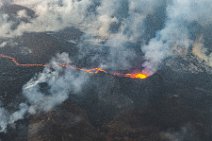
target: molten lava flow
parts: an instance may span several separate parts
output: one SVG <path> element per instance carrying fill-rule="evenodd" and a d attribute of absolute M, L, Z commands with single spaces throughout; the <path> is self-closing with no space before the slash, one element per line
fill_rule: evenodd
<path fill-rule="evenodd" d="M 106 73 L 108 72 L 104 70 L 105 69 L 99 68 L 86 69 L 82 68 L 76 68 L 78 69 L 85 72 L 90 73 L 94 74 L 92 73 L 96 74 L 101 72 Z"/>
<path fill-rule="evenodd" d="M 2 54 L 0 54 L 0 58 L 4 58 L 9 60 L 15 64 L 16 66 L 25 67 L 45 67 L 48 65 L 44 64 L 22 64 L 18 62 L 16 58 L 6 55 Z"/>
<path fill-rule="evenodd" d="M 79 70 L 84 72 L 93 74 L 104 73 L 109 74 L 114 76 L 123 77 L 134 79 L 145 79 L 149 77 L 150 75 L 146 72 L 148 71 L 139 71 L 135 73 L 127 73 L 115 72 L 111 71 L 109 72 L 105 70 L 102 68 L 95 68 L 89 69 L 81 68 L 69 65 L 70 64 L 60 64 L 58 65 L 64 68 L 71 67 L 76 70 Z M 0 58 L 6 59 L 12 62 L 13 63 L 17 66 L 22 67 L 46 67 L 49 65 L 45 64 L 23 64 L 18 62 L 16 58 L 3 54 L 0 54 Z"/>
<path fill-rule="evenodd" d="M 144 79 L 148 78 L 148 75 L 144 73 L 140 72 L 138 73 L 131 73 L 125 74 L 125 76 L 133 79 Z"/>

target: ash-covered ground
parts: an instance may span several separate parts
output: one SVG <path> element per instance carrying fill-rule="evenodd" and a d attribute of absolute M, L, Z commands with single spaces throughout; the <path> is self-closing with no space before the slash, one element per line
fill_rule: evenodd
<path fill-rule="evenodd" d="M 43 1 L 33 0 L 0 0 L 0 141 L 212 141 L 212 55 L 211 51 L 212 23 L 211 13 L 212 5 L 211 0 L 196 1 L 188 0 L 138 0 L 55 0 L 47 0 Z M 87 69 L 99 67 L 111 72 L 131 73 L 145 70 L 149 77 L 145 79 L 133 79 L 102 72 L 96 73 L 88 73 L 74 69 L 70 66 L 78 67 Z M 48 66 L 38 67 L 29 67 L 17 64 L 48 64 Z M 15 59 L 2 57 L 2 54 L 15 58 Z M 69 67 L 62 67 L 61 64 L 69 64 Z"/>

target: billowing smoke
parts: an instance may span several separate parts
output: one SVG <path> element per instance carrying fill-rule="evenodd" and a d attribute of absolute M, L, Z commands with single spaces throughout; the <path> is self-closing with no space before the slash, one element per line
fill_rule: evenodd
<path fill-rule="evenodd" d="M 5 131 L 6 127 L 7 129 L 8 120 L 8 116 L 6 115 L 8 115 L 7 111 L 3 108 L 1 106 L 0 111 L 0 116 L 1 114 L 0 119 L 0 128 L 1 126 L 0 130 L 1 132 Z"/>
<path fill-rule="evenodd" d="M 138 1 L 124 0 L 83 0 L 79 1 L 59 0 L 54 1 L 48 0 L 44 1 L 32 0 L 21 0 L 5 1 L 1 0 L 2 8 L 0 18 L 0 32 L 2 37 L 12 37 L 20 35 L 26 32 L 39 32 L 58 31 L 70 27 L 74 27 L 80 30 L 84 33 L 79 47 L 88 51 L 87 46 L 91 46 L 92 50 L 95 48 L 110 48 L 106 58 L 101 58 L 99 64 L 108 68 L 113 68 L 119 66 L 119 69 L 127 69 L 131 67 L 132 60 L 136 58 L 137 54 L 132 48 L 133 44 L 140 45 L 145 57 L 146 62 L 142 65 L 153 74 L 165 59 L 176 55 L 176 50 L 178 51 L 182 49 L 186 50 L 192 46 L 194 40 L 191 34 L 194 34 L 191 28 L 193 24 L 197 24 L 202 27 L 206 27 L 212 23 L 212 19 L 209 13 L 211 13 L 212 5 L 210 0 L 197 1 L 187 0 L 183 1 L 179 0 L 173 0 L 169 1 L 163 0 L 142 0 Z M 155 36 L 151 39 L 145 39 L 147 23 L 147 18 L 156 13 L 158 8 L 163 9 L 167 9 L 165 13 L 166 17 L 159 22 L 165 23 L 164 24 L 163 28 L 155 31 Z M 18 5 L 25 7 L 13 14 L 4 11 L 4 7 L 8 7 L 8 5 Z M 87 55 L 87 51 L 82 52 Z M 95 59 L 100 59 L 97 55 Z"/>
<path fill-rule="evenodd" d="M 23 119 L 28 110 L 28 105 L 24 103 L 22 103 L 19 105 L 19 109 L 18 110 L 14 112 L 10 112 L 3 107 L 0 107 L 0 132 L 5 132 L 7 128 L 8 124 L 12 124 L 17 121 Z"/>
<path fill-rule="evenodd" d="M 142 25 L 144 20 L 147 15 L 153 13 L 155 8 L 159 6 L 162 1 L 157 1 L 153 0 L 147 1 L 143 0 L 139 1 L 117 0 L 112 0 L 108 1 L 104 0 L 93 0 L 95 1 L 87 0 L 78 1 L 60 0 L 53 1 L 49 0 L 44 1 L 32 0 L 12 0 L 11 4 L 19 5 L 25 7 L 25 9 L 16 12 L 16 19 L 12 20 L 8 18 L 8 14 L 3 11 L 1 23 L 6 27 L 1 29 L 1 36 L 14 36 L 23 34 L 25 32 L 34 32 L 57 31 L 63 29 L 67 27 L 75 27 L 80 29 L 84 32 L 88 34 L 92 34 L 94 36 L 98 36 L 107 38 L 111 33 L 111 28 L 112 24 L 122 24 L 117 30 L 121 30 L 117 33 L 122 34 L 127 34 L 122 32 L 128 32 L 128 38 L 132 40 L 132 39 L 139 38 L 142 33 Z M 18 21 L 20 17 L 33 17 L 33 15 L 30 15 L 29 9 L 33 11 L 35 16 L 28 22 L 20 21 L 14 30 L 13 25 Z"/>
<path fill-rule="evenodd" d="M 207 48 L 204 47 L 204 45 L 202 37 L 199 38 L 195 41 L 193 45 L 192 52 L 199 60 L 203 62 L 207 65 L 211 67 L 212 67 L 212 53 L 209 53 Z"/>
<path fill-rule="evenodd" d="M 101 54 L 96 59 L 101 60 L 98 64 L 108 68 L 127 69 L 132 67 L 131 62 L 136 58 L 136 51 L 130 46 L 138 46 L 142 42 L 145 35 L 145 21 L 147 16 L 153 14 L 157 8 L 161 6 L 164 2 L 164 0 L 157 1 L 153 0 L 148 1 L 144 0 L 139 1 L 119 0 L 109 0 L 111 1 L 103 0 L 84 0 L 80 1 L 60 0 L 53 1 L 49 0 L 45 1 L 29 0 L 30 1 L 17 0 L 13 0 L 10 5 L 19 5 L 25 7 L 15 13 L 10 14 L 3 9 L 7 9 L 8 5 L 2 6 L 1 26 L 0 31 L 2 37 L 12 37 L 21 35 L 27 32 L 41 32 L 58 31 L 68 27 L 74 27 L 80 30 L 84 33 L 79 46 L 87 58 L 87 52 L 84 51 L 87 46 L 91 46 L 92 50 L 95 48 L 100 48 Z M 101 58 L 104 49 L 109 47 L 106 58 Z"/>
<path fill-rule="evenodd" d="M 88 77 L 89 76 L 84 73 L 76 72 L 77 71 L 70 67 L 64 68 L 63 68 L 58 64 L 70 64 L 71 62 L 67 54 L 63 53 L 64 54 L 57 55 L 56 58 L 53 58 L 48 67 L 47 67 L 40 73 L 33 78 L 26 84 L 23 87 L 23 94 L 26 99 L 26 103 L 21 103 L 19 106 L 19 110 L 18 110 L 14 112 L 10 112 L 3 107 L 0 107 L 0 132 L 6 131 L 8 124 L 12 124 L 18 120 L 23 119 L 26 114 L 35 114 L 41 112 L 46 112 L 50 110 L 56 106 L 62 103 L 66 100 L 68 99 L 70 94 L 76 94 L 80 92 L 81 88 L 86 81 L 87 81 Z"/>
<path fill-rule="evenodd" d="M 31 104 L 30 108 L 30 112 L 34 113 L 38 110 L 39 111 L 48 111 L 50 110 L 57 105 L 65 101 L 68 97 L 71 92 L 76 93 L 80 91 L 83 84 L 87 79 L 87 77 L 85 73 L 74 73 L 74 69 L 73 71 L 71 67 L 64 70 L 64 68 L 59 67 L 58 63 L 66 64 L 70 64 L 70 61 L 67 54 L 63 54 L 59 56 L 58 57 L 58 58 L 52 60 L 50 67 L 44 69 L 42 73 L 38 74 L 39 75 L 32 79 L 23 87 L 23 93 L 24 95 L 30 103 Z M 39 84 L 45 84 L 45 88 L 46 90 L 42 92 L 41 87 L 43 87 Z M 52 72 L 52 68 L 54 69 Z"/>
<path fill-rule="evenodd" d="M 157 33 L 155 38 L 151 39 L 149 43 L 146 46 L 142 47 L 143 51 L 145 52 L 145 56 L 147 61 L 144 65 L 146 67 L 150 67 L 150 69 L 157 67 L 161 64 L 163 60 L 174 55 L 173 52 L 177 47 L 188 49 L 191 45 L 193 41 L 192 42 L 191 36 L 192 32 L 189 31 L 189 27 L 193 25 L 192 24 L 196 23 L 200 25 L 200 26 L 204 26 L 211 25 L 212 21 L 211 17 L 209 13 L 211 13 L 212 4 L 210 0 L 198 1 L 187 0 L 183 1 L 179 0 L 174 0 L 168 3 L 167 9 L 166 7 L 167 19 L 165 23 L 165 27 Z"/>
<path fill-rule="evenodd" d="M 2 26 L 1 30 L 2 36 L 8 37 L 13 36 L 21 35 L 25 32 L 36 32 L 53 31 L 57 31 L 69 26 L 73 24 L 80 24 L 83 20 L 83 16 L 85 16 L 87 7 L 92 3 L 87 0 L 85 1 L 71 1 L 67 0 L 59 1 L 61 0 L 53 1 L 43 1 L 31 0 L 29 1 L 15 0 L 10 3 L 12 5 L 19 5 L 25 7 L 23 10 L 17 11 L 17 13 L 12 13 L 17 15 L 12 20 L 7 16 L 10 14 L 1 14 L 1 22 Z M 21 20 L 21 17 L 26 17 L 28 22 Z M 30 10 L 34 11 L 35 12 L 30 12 Z M 80 8 L 80 13 L 79 11 Z M 71 17 L 69 18 L 66 17 Z"/>
<path fill-rule="evenodd" d="M 140 64 L 139 69 L 143 67 L 150 75 L 154 74 L 167 58 L 175 57 L 188 52 L 192 49 L 192 53 L 207 65 L 211 66 L 211 55 L 208 49 L 209 47 L 204 46 L 204 39 L 198 40 L 194 32 L 195 24 L 202 28 L 208 28 L 212 23 L 212 4 L 211 0 L 203 0 L 199 1 L 195 0 L 107 0 L 12 0 L 8 1 L 4 0 L 0 0 L 0 38 L 5 39 L 23 35 L 24 33 L 39 32 L 57 32 L 66 28 L 73 27 L 80 30 L 83 34 L 78 45 L 80 52 L 78 56 L 81 59 L 88 56 L 94 52 L 91 59 L 93 62 L 98 61 L 96 64 L 104 67 L 108 69 L 128 69 L 133 67 L 132 62 L 137 62 L 135 60 L 139 55 L 144 57 L 143 64 Z M 71 92 L 75 93 L 79 91 L 87 77 L 82 73 L 76 73 L 71 68 L 63 69 L 55 62 L 70 63 L 67 55 L 63 55 L 53 60 L 49 67 L 29 81 L 23 88 L 23 93 L 30 105 L 25 106 L 19 106 L 28 110 L 21 110 L 13 114 L 0 107 L 0 121 L 0 125 L 4 130 L 9 122 L 21 119 L 25 113 L 35 113 L 39 111 L 47 111 L 66 100 Z M 159 12 L 158 9 L 164 9 L 165 18 L 159 17 L 159 22 L 164 25 L 155 30 L 152 36 L 147 37 L 147 28 L 150 24 L 147 19 L 153 16 Z M 11 6 L 15 7 L 20 6 L 18 11 L 14 11 L 10 10 Z M 8 43 L 4 41 L 0 43 L 0 47 L 5 47 Z M 138 46 L 139 51 L 135 50 Z M 187 50 L 184 52 L 180 51 Z"/>

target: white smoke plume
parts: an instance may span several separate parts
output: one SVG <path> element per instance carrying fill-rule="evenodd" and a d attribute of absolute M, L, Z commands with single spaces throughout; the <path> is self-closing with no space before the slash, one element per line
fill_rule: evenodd
<path fill-rule="evenodd" d="M 23 94 L 26 99 L 26 103 L 21 103 L 18 110 L 14 112 L 10 112 L 3 107 L 0 107 L 0 132 L 5 132 L 7 128 L 7 126 L 21 119 L 23 119 L 26 114 L 35 114 L 41 112 L 45 112 L 49 111 L 56 106 L 62 103 L 66 100 L 68 99 L 70 94 L 76 94 L 80 92 L 81 88 L 86 81 L 87 81 L 88 77 L 85 73 L 76 72 L 74 71 L 77 71 L 70 67 L 71 68 L 63 68 L 58 64 L 70 64 L 71 62 L 67 54 L 63 53 L 64 54 L 57 55 L 57 57 L 52 59 L 52 60 L 48 67 L 47 67 L 40 73 L 29 81 L 23 88 Z M 42 83 L 46 83 L 48 87 L 47 91 L 42 91 L 39 85 Z"/>
<path fill-rule="evenodd" d="M 6 46 L 7 44 L 7 42 L 3 42 L 1 43 L 0 44 L 0 48 L 2 48 Z"/>
<path fill-rule="evenodd" d="M 192 52 L 199 60 L 203 62 L 207 65 L 211 67 L 212 67 L 212 53 L 209 53 L 207 49 L 207 48 L 204 47 L 203 38 L 201 37 L 199 38 L 195 41 L 193 45 Z"/>
<path fill-rule="evenodd" d="M 6 131 L 4 130 L 7 128 L 8 120 L 8 114 L 6 110 L 5 109 L 1 107 L 0 110 L 0 132 Z"/>
<path fill-rule="evenodd" d="M 78 72 L 79 73 L 74 72 L 71 67 L 66 69 L 59 67 L 58 63 L 66 64 L 70 64 L 70 61 L 67 54 L 63 54 L 52 60 L 51 65 L 50 63 L 51 68 L 45 68 L 42 73 L 38 74 L 39 75 L 32 79 L 23 87 L 23 93 L 31 105 L 30 108 L 30 112 L 35 113 L 33 112 L 40 111 L 47 111 L 51 110 L 55 106 L 60 104 L 66 100 L 71 92 L 76 93 L 80 91 L 83 84 L 87 79 L 88 78 L 86 74 Z M 39 83 L 46 83 L 47 87 L 47 91 L 43 92 L 40 89 Z M 52 68 L 54 69 L 52 72 Z"/>
<path fill-rule="evenodd" d="M 18 110 L 14 112 L 10 112 L 3 107 L 0 107 L 0 132 L 6 132 L 7 128 L 8 125 L 11 124 L 12 124 L 19 120 L 23 119 L 28 110 L 28 106 L 24 103 L 21 103 L 19 106 L 19 110 Z"/>
<path fill-rule="evenodd" d="M 187 49 L 192 46 L 193 41 L 190 37 L 191 32 L 189 31 L 189 27 L 194 23 L 198 23 L 199 25 L 204 26 L 211 25 L 212 23 L 212 19 L 209 13 L 211 13 L 212 4 L 210 0 L 197 1 L 189 0 L 174 0 L 169 2 L 167 7 L 166 9 L 167 19 L 165 23 L 165 27 L 157 33 L 156 37 L 150 40 L 150 41 L 146 46 L 142 46 L 143 52 L 144 50 L 146 60 L 148 60 L 144 64 L 144 66 L 150 69 L 156 68 L 161 64 L 163 60 L 174 55 L 173 52 L 174 51 L 176 47 L 184 48 Z"/>
<path fill-rule="evenodd" d="M 32 10 L 35 12 L 36 17 L 31 19 L 27 23 L 23 21 L 19 23 L 15 29 L 12 28 L 16 21 L 8 20 L 8 14 L 6 13 L 2 14 L 4 15 L 1 19 L 2 28 L 1 29 L 1 36 L 14 36 L 23 34 L 25 32 L 34 32 L 57 31 L 63 29 L 67 27 L 75 27 L 80 29 L 84 32 L 88 34 L 92 34 L 95 36 L 107 37 L 110 33 L 109 31 L 112 23 L 121 23 L 120 34 L 123 34 L 127 28 L 129 34 L 133 34 L 131 38 L 138 38 L 141 30 L 142 25 L 144 20 L 147 15 L 153 13 L 156 7 L 160 6 L 161 1 L 149 0 L 151 1 L 140 0 L 142 1 L 116 0 L 93 0 L 80 0 L 82 1 L 58 0 L 54 1 L 48 0 L 44 1 L 36 0 L 13 0 L 10 4 L 23 6 Z M 27 17 L 27 11 L 21 10 L 16 12 L 17 20 L 21 16 Z M 99 6 L 96 5 L 100 2 Z M 92 11 L 90 10 L 95 9 Z"/>
<path fill-rule="evenodd" d="M 206 55 L 207 51 L 201 42 L 195 42 L 191 35 L 191 26 L 195 23 L 202 27 L 206 27 L 212 24 L 212 4 L 211 0 L 203 0 L 199 1 L 195 0 L 119 0 L 7 0 L 0 0 L 0 38 L 12 38 L 23 35 L 24 33 L 37 32 L 56 32 L 69 27 L 73 27 L 78 29 L 84 33 L 81 39 L 79 46 L 82 51 L 83 55 L 87 55 L 90 50 L 102 50 L 102 48 L 109 47 L 109 52 L 106 61 L 99 59 L 100 55 L 95 56 L 97 60 L 101 60 L 101 65 L 110 68 L 119 67 L 116 69 L 125 69 L 132 66 L 129 60 L 133 60 L 137 55 L 135 51 L 131 48 L 131 44 L 139 45 L 144 54 L 146 62 L 142 65 L 152 74 L 156 72 L 165 59 L 177 55 L 181 54 L 179 47 L 188 50 L 193 46 L 193 54 L 210 66 L 211 64 L 211 55 Z M 6 129 L 7 124 L 11 122 L 8 117 L 13 117 L 11 121 L 21 118 L 26 113 L 35 113 L 38 111 L 48 111 L 68 98 L 69 92 L 78 92 L 87 78 L 84 74 L 76 75 L 72 69 L 70 68 L 64 70 L 53 61 L 51 65 L 54 69 L 45 68 L 43 72 L 28 82 L 23 88 L 23 94 L 29 102 L 29 109 L 20 111 L 11 115 L 7 110 L 0 108 L 0 125 L 2 129 Z M 147 17 L 154 14 L 158 8 L 162 8 L 166 9 L 165 15 L 165 19 L 160 19 L 164 24 L 163 28 L 155 32 L 154 38 L 145 40 L 146 23 Z M 45 83 L 48 87 L 47 94 L 41 91 L 39 83 Z M 23 8 L 15 12 L 8 10 L 12 6 L 20 6 Z M 68 56 L 58 61 L 63 62 L 70 63 Z M 5 46 L 5 44 L 1 44 L 0 46 Z M 176 49 L 179 53 L 176 54 Z"/>
<path fill-rule="evenodd" d="M 29 1 L 15 0 L 10 3 L 10 4 L 23 6 L 24 7 L 34 11 L 36 17 L 31 19 L 27 19 L 31 22 L 26 22 L 22 21 L 18 23 L 17 28 L 13 29 L 14 25 L 20 20 L 20 14 L 27 13 L 22 10 L 21 11 L 17 11 L 16 15 L 16 19 L 12 20 L 8 20 L 8 14 L 1 14 L 1 21 L 2 27 L 0 32 L 2 37 L 3 36 L 7 37 L 20 35 L 24 33 L 25 32 L 38 32 L 53 31 L 57 31 L 62 29 L 71 25 L 80 24 L 81 21 L 82 23 L 83 18 L 86 14 L 86 8 L 92 3 L 87 0 L 81 1 L 73 1 L 65 0 L 61 1 L 59 0 L 53 1 L 49 0 L 45 1 L 31 0 Z M 25 17 L 31 16 L 33 15 L 28 15 L 24 14 Z"/>
<path fill-rule="evenodd" d="M 175 55 L 174 50 L 181 48 L 187 49 L 192 46 L 193 40 L 190 36 L 190 27 L 194 22 L 202 26 L 207 26 L 212 23 L 212 19 L 209 13 L 211 13 L 212 5 L 210 0 L 197 1 L 189 0 L 172 0 L 168 1 L 164 0 L 148 0 L 150 1 L 142 0 L 138 1 L 132 0 L 80 0 L 82 1 L 58 0 L 53 1 L 51 0 L 42 1 L 38 0 L 15 0 L 7 1 L 1 0 L 1 5 L 19 5 L 26 8 L 19 11 L 17 11 L 15 18 L 13 13 L 13 21 L 10 17 L 10 14 L 1 11 L 0 18 L 0 32 L 2 37 L 12 37 L 20 35 L 26 32 L 39 32 L 58 31 L 68 27 L 74 27 L 81 30 L 85 35 L 82 42 L 86 42 L 86 47 L 88 42 L 95 47 L 96 43 L 102 47 L 107 46 L 111 47 L 111 54 L 108 58 L 116 59 L 119 61 L 102 62 L 103 67 L 105 65 L 109 68 L 118 65 L 121 67 L 126 68 L 130 62 L 126 59 L 133 59 L 136 55 L 128 49 L 129 43 L 140 44 L 143 53 L 144 51 L 146 62 L 142 65 L 154 73 L 158 68 L 165 58 Z M 166 16 L 164 28 L 158 31 L 154 38 L 150 39 L 150 41 L 144 41 L 146 44 L 139 42 L 144 40 L 145 34 L 145 21 L 148 16 L 154 14 L 157 8 L 164 4 L 166 11 Z M 120 48 L 120 51 L 131 52 L 121 55 L 116 55 Z M 34 16 L 30 15 L 27 9 L 34 11 Z M 105 42 L 102 44 L 96 39 L 98 39 Z M 28 19 L 28 22 L 21 19 Z"/>
<path fill-rule="evenodd" d="M 145 29 L 145 21 L 147 16 L 153 14 L 157 8 L 163 4 L 165 0 L 148 0 L 150 1 L 142 0 L 138 1 L 124 0 L 80 0 L 82 1 L 74 0 L 73 1 L 67 0 L 54 0 L 56 1 L 48 0 L 44 1 L 36 0 L 13 0 L 2 6 L 3 7 L 0 13 L 0 36 L 3 38 L 12 38 L 26 33 L 35 32 L 48 32 L 52 31 L 55 32 L 70 27 L 74 27 L 82 31 L 84 34 L 81 41 L 83 49 L 87 47 L 89 41 L 90 46 L 95 46 L 96 44 L 101 48 L 110 47 L 109 56 L 108 54 L 107 60 L 103 60 L 99 65 L 105 66 L 110 69 L 119 66 L 119 69 L 127 69 L 131 67 L 129 60 L 133 60 L 136 56 L 132 48 L 130 50 L 130 43 L 137 44 L 143 40 Z M 18 5 L 24 8 L 12 14 L 4 11 L 4 7 L 10 7 L 7 5 Z M 35 13 L 29 12 L 29 10 L 33 11 Z"/>

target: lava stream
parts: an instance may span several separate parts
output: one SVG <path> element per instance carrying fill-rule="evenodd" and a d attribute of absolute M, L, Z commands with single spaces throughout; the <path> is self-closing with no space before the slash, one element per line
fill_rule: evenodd
<path fill-rule="evenodd" d="M 93 74 L 104 73 L 109 74 L 114 76 L 123 77 L 134 79 L 145 79 L 149 77 L 151 75 L 145 71 L 137 71 L 133 73 L 124 73 L 112 71 L 111 73 L 111 71 L 109 72 L 105 70 L 102 68 L 95 68 L 89 69 L 81 68 L 73 66 L 71 66 L 68 64 L 60 64 L 58 65 L 64 68 L 68 67 L 72 67 L 74 69 L 79 70 L 84 72 Z M 0 58 L 9 60 L 10 61 L 16 65 L 16 66 L 23 67 L 46 67 L 49 65 L 45 64 L 23 64 L 18 62 L 16 58 L 3 54 L 0 54 Z"/>

